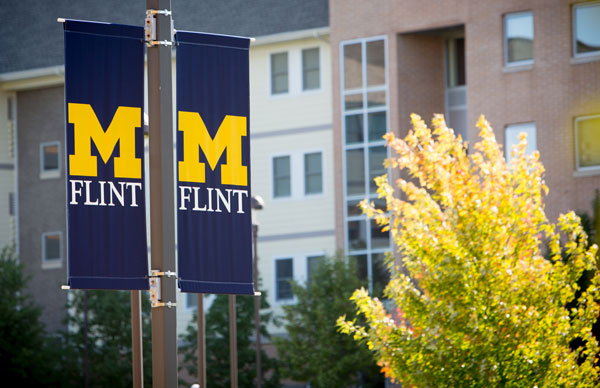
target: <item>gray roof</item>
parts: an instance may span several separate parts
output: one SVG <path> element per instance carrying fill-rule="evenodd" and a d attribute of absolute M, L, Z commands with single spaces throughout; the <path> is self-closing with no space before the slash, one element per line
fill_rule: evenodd
<path fill-rule="evenodd" d="M 136 25 L 142 26 L 145 14 L 145 0 L 1 0 L 0 9 L 0 73 L 19 71 L 64 64 L 63 43 L 63 26 L 55 21 L 58 17 Z M 200 31 L 253 37 L 329 26 L 328 0 L 172 0 L 172 9 L 175 28 L 181 30 Z"/>

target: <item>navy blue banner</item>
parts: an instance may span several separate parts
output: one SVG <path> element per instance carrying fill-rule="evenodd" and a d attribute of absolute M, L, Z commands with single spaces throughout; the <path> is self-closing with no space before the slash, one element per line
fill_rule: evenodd
<path fill-rule="evenodd" d="M 144 102 L 144 32 L 142 27 L 68 20 L 64 23 L 65 43 L 66 147 L 68 235 L 68 281 L 71 288 L 82 289 L 149 289 L 145 211 L 143 108 Z"/>
<path fill-rule="evenodd" d="M 184 292 L 234 294 L 253 294 L 251 219 L 249 116 L 249 39 L 229 36 L 177 31 L 177 178 L 178 272 L 180 289 Z"/>

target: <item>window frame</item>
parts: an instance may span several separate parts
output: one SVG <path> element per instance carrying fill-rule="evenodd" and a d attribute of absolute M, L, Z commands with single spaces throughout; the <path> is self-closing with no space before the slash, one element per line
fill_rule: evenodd
<path fill-rule="evenodd" d="M 287 298 L 281 298 L 279 295 L 279 285 L 280 279 L 278 276 L 277 263 L 281 261 L 291 261 L 292 274 L 291 278 L 288 279 L 288 281 L 293 281 L 295 277 L 294 276 L 294 255 L 290 255 L 288 256 L 284 256 L 278 257 L 274 259 L 274 298 L 276 302 L 281 303 L 292 302 L 296 299 L 292 291 L 291 293 L 291 297 Z M 282 281 L 287 279 L 281 279 Z"/>
<path fill-rule="evenodd" d="M 535 24 L 534 15 L 532 9 L 527 11 L 523 11 L 513 12 L 507 13 L 503 15 L 503 29 L 504 61 L 504 66 L 512 68 L 522 66 L 530 66 L 534 64 L 534 53 L 535 31 Z M 512 17 L 526 14 L 530 14 L 532 23 L 533 34 L 532 41 L 532 57 L 531 59 L 515 61 L 509 61 L 508 54 L 508 33 L 507 35 L 508 21 L 509 17 Z"/>
<path fill-rule="evenodd" d="M 324 171 L 323 164 L 324 166 L 323 155 L 323 151 L 319 150 L 315 151 L 307 151 L 302 153 L 302 161 L 303 183 L 303 196 L 308 197 L 318 196 L 324 193 Z M 307 193 L 307 184 L 308 180 L 307 177 L 308 173 L 307 172 L 307 168 L 306 157 L 312 154 L 320 154 L 320 175 L 321 189 L 319 192 Z M 315 172 L 311 174 L 316 174 Z"/>
<path fill-rule="evenodd" d="M 590 119 L 596 119 L 600 118 L 600 113 L 598 114 L 579 116 L 575 117 L 574 122 L 574 132 L 575 154 L 575 172 L 580 173 L 600 173 L 600 164 L 594 166 L 580 167 L 579 164 L 579 152 L 578 129 L 578 123 Z"/>
<path fill-rule="evenodd" d="M 196 304 L 194 305 L 190 305 L 189 302 L 189 298 L 192 296 L 197 297 L 198 294 L 192 293 L 183 293 L 185 296 L 185 307 L 186 311 L 193 311 L 197 310 L 197 298 L 196 300 Z"/>
<path fill-rule="evenodd" d="M 58 268 L 62 267 L 63 257 L 63 235 L 62 231 L 50 231 L 46 232 L 43 232 L 41 236 L 41 249 L 42 269 L 51 269 Z M 59 251 L 60 257 L 50 259 L 46 258 L 46 236 L 59 235 Z"/>
<path fill-rule="evenodd" d="M 293 159 L 291 153 L 284 153 L 282 154 L 275 154 L 270 157 L 271 163 L 271 187 L 272 185 L 271 194 L 271 198 L 274 200 L 283 200 L 290 199 L 294 197 L 293 171 Z M 276 195 L 276 187 L 275 164 L 275 159 L 287 157 L 289 160 L 289 187 L 290 185 L 289 195 L 284 196 L 280 195 Z"/>
<path fill-rule="evenodd" d="M 269 90 L 271 96 L 275 96 L 290 95 L 290 51 L 277 51 L 269 53 L 269 72 L 270 86 Z M 286 71 L 287 81 L 286 90 L 281 92 L 274 92 L 275 83 L 274 81 L 276 75 L 282 75 L 283 73 L 279 74 L 275 74 L 273 66 L 274 62 L 273 58 L 277 55 L 281 55 L 286 54 Z"/>
<path fill-rule="evenodd" d="M 322 75 L 321 49 L 318 45 L 314 47 L 308 47 L 300 49 L 301 73 L 302 78 L 301 83 L 302 92 L 313 92 L 321 90 L 322 80 Z M 316 70 L 318 73 L 318 86 L 314 88 L 305 88 L 306 73 L 308 69 L 308 71 L 315 70 L 314 68 L 305 69 L 304 64 L 304 56 L 305 52 L 312 50 L 317 50 L 317 56 L 318 54 L 317 62 L 317 66 Z"/>
<path fill-rule="evenodd" d="M 324 263 L 327 259 L 327 255 L 323 252 L 319 252 L 317 253 L 311 253 L 304 255 L 306 264 L 306 281 L 307 285 L 310 280 L 310 259 L 321 259 Z"/>
<path fill-rule="evenodd" d="M 571 8 L 571 24 L 572 26 L 571 31 L 572 57 L 573 59 L 592 58 L 596 58 L 600 59 L 600 49 L 596 51 L 584 53 L 577 53 L 577 35 L 576 37 L 577 29 L 576 10 L 579 8 L 600 7 L 600 1 L 594 1 L 592 2 L 584 2 L 573 4 Z"/>
<path fill-rule="evenodd" d="M 40 179 L 47 179 L 58 178 L 61 176 L 62 168 L 62 162 L 61 157 L 62 153 L 60 141 L 49 141 L 40 143 Z M 57 168 L 48 170 L 45 169 L 45 148 L 49 146 L 57 146 L 58 150 L 57 159 Z"/>

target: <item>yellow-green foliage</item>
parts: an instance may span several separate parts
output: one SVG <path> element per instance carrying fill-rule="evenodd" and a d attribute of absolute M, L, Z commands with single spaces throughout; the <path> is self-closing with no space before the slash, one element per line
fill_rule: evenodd
<path fill-rule="evenodd" d="M 387 376 L 407 387 L 590 387 L 599 386 L 598 345 L 590 330 L 598 315 L 599 277 L 595 275 L 588 289 L 578 290 L 577 281 L 584 270 L 595 268 L 597 245 L 587 248 L 587 238 L 580 225 L 578 217 L 572 212 L 561 216 L 555 225 L 545 217 L 543 197 L 548 191 L 543 179 L 544 169 L 536 152 L 531 156 L 525 156 L 526 141 L 525 136 L 513 151 L 513 162 L 507 164 L 490 126 L 482 116 L 478 124 L 481 140 L 466 152 L 466 145 L 447 128 L 442 116 L 434 116 L 431 131 L 418 115 L 412 115 L 413 128 L 404 140 L 386 134 L 388 145 L 397 154 L 386 162 L 387 166 L 403 170 L 394 188 L 385 176 L 377 178 L 379 196 L 387 200 L 387 212 L 378 211 L 372 204 L 363 203 L 363 210 L 383 227 L 390 229 L 401 259 L 401 267 L 390 263 L 393 278 L 384 292 L 396 308 L 390 315 L 378 298 L 371 298 L 363 288 L 354 292 L 352 299 L 367 321 L 365 327 L 340 317 L 338 324 L 341 331 L 350 334 L 374 351 L 379 364 Z M 576 338 L 581 338 L 586 345 L 573 350 L 568 345 Z M 576 307 L 569 310 L 565 306 L 576 298 Z"/>

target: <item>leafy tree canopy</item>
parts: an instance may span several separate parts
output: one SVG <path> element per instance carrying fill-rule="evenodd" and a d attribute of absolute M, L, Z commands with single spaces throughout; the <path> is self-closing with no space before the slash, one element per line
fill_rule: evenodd
<path fill-rule="evenodd" d="M 393 274 L 385 293 L 398 309 L 391 315 L 380 301 L 369 297 L 364 289 L 355 292 L 352 299 L 367 323 L 363 325 L 342 317 L 338 322 L 341 330 L 374 351 L 379 363 L 388 376 L 406 386 L 431 387 L 598 387 L 598 344 L 590 330 L 599 312 L 599 274 L 595 273 L 586 289 L 579 289 L 577 281 L 585 270 L 593 270 L 596 265 L 597 245 L 589 247 L 578 217 L 572 212 L 559 217 L 557 223 L 549 222 L 544 212 L 543 196 L 548 190 L 543 181 L 544 169 L 536 152 L 531 156 L 525 155 L 526 139 L 522 134 L 521 143 L 514 149 L 512 162 L 507 164 L 490 126 L 482 117 L 478 123 L 481 139 L 466 153 L 466 146 L 446 125 L 441 116 L 434 116 L 431 131 L 418 116 L 412 115 L 413 128 L 403 140 L 387 135 L 388 144 L 397 154 L 385 163 L 407 175 L 407 179 L 398 179 L 394 188 L 385 176 L 377 179 L 379 196 L 387 200 L 387 212 L 382 212 L 365 203 L 364 210 L 381 225 L 391 230 L 394 242 L 402 258 L 402 269 L 392 266 Z M 569 344 L 577 338 L 585 345 L 572 349 Z M 545 244 L 549 247 L 548 260 L 543 257 Z"/>

